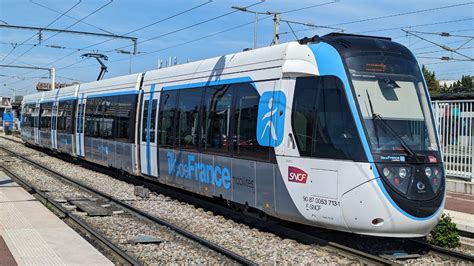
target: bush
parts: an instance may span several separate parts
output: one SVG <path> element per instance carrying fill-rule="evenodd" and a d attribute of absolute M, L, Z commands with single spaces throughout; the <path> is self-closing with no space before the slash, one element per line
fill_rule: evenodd
<path fill-rule="evenodd" d="M 453 248 L 458 247 L 461 245 L 458 231 L 456 225 L 452 220 L 450 216 L 446 214 L 442 214 L 442 216 L 439 222 L 431 232 L 432 238 L 432 244 L 442 247 L 447 248 Z"/>

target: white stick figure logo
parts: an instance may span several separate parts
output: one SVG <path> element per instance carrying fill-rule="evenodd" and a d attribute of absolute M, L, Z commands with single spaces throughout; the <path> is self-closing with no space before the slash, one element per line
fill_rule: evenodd
<path fill-rule="evenodd" d="M 271 118 L 277 111 L 278 107 L 274 107 L 276 108 L 272 110 L 272 108 L 273 98 L 270 98 L 268 105 L 268 107 L 269 111 L 262 117 L 262 121 L 269 118 L 269 119 L 265 125 L 264 129 L 262 133 L 261 138 L 262 139 L 265 134 L 265 133 L 268 127 L 269 128 L 271 137 L 274 141 L 277 140 L 277 137 L 275 129 L 273 122 Z"/>

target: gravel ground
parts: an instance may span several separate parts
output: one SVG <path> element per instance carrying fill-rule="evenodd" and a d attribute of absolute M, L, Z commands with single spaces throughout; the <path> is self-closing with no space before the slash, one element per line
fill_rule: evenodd
<path fill-rule="evenodd" d="M 89 170 L 44 154 L 19 144 L 0 138 L 0 145 L 7 145 L 12 151 L 30 155 L 28 157 L 52 169 L 83 182 L 99 190 L 122 200 L 127 200 L 130 204 L 188 230 L 204 238 L 261 264 L 291 263 L 342 264 L 354 264 L 358 262 L 352 258 L 348 258 L 333 251 L 316 245 L 306 245 L 290 239 L 283 239 L 273 234 L 257 230 L 223 217 L 185 203 L 174 200 L 161 194 L 151 193 L 149 199 L 142 199 L 134 195 L 134 186 L 106 175 Z M 205 263 L 212 263 L 210 260 Z M 144 253 L 148 250 L 144 248 Z"/>
<path fill-rule="evenodd" d="M 85 220 L 96 227 L 111 240 L 119 245 L 122 249 L 126 250 L 141 261 L 151 264 L 167 264 L 171 263 L 186 264 L 229 264 L 232 262 L 222 255 L 218 255 L 213 251 L 198 245 L 178 235 L 169 229 L 144 221 L 137 221 L 136 217 L 131 217 L 127 215 L 119 215 L 121 216 L 101 217 L 84 217 Z M 162 240 L 161 244 L 139 244 L 135 245 L 128 243 L 128 240 L 133 238 L 141 234 L 152 236 Z M 124 224 L 128 225 L 124 228 Z"/>
<path fill-rule="evenodd" d="M 165 227 L 151 223 L 124 213 L 125 214 L 101 217 L 91 217 L 83 215 L 78 216 L 85 221 L 95 229 L 101 232 L 111 241 L 119 246 L 133 256 L 146 264 L 162 264 L 166 263 L 187 264 L 230 264 L 233 262 L 224 256 L 206 248 L 177 234 L 171 230 Z M 29 182 L 36 188 L 45 192 L 47 196 L 53 199 L 78 198 L 85 198 L 94 200 L 94 196 L 71 185 L 66 184 L 34 167 L 19 160 L 16 160 L 2 163 L 21 178 Z M 146 235 L 156 237 L 163 241 L 159 244 L 129 244 L 128 240 L 136 237 L 139 235 Z M 0 152 L 0 156 L 5 155 Z"/>
<path fill-rule="evenodd" d="M 260 264 L 293 263 L 310 264 L 326 264 L 330 263 L 345 264 L 357 264 L 356 260 L 342 256 L 319 246 L 302 244 L 296 241 L 288 239 L 283 239 L 271 233 L 263 232 L 243 224 L 238 223 L 189 204 L 181 202 L 160 194 L 150 193 L 150 198 L 145 200 L 134 196 L 134 186 L 115 179 L 109 176 L 86 169 L 43 154 L 19 144 L 0 139 L 0 145 L 8 144 L 10 149 L 25 154 L 29 154 L 30 158 L 68 176 L 79 180 L 119 199 L 126 200 L 132 205 L 186 229 L 217 244 L 221 245 Z M 398 262 L 409 264 L 455 263 L 443 257 L 434 256 L 430 254 L 417 259 Z M 146 254 L 149 250 L 144 246 L 141 254 Z M 164 261 L 156 261 L 159 263 Z"/>

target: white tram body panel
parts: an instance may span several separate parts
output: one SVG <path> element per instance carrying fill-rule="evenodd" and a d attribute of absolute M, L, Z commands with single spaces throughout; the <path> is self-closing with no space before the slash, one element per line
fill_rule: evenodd
<path fill-rule="evenodd" d="M 411 53 L 403 47 L 387 40 L 363 36 L 332 35 L 306 44 L 292 42 L 126 76 L 82 84 L 54 91 L 24 96 L 22 138 L 28 143 L 70 154 L 101 165 L 114 168 L 206 196 L 221 198 L 248 208 L 256 209 L 279 218 L 304 224 L 369 235 L 400 237 L 412 237 L 427 235 L 439 219 L 444 201 L 444 182 L 441 158 L 436 150 L 437 140 L 430 131 L 431 112 L 425 103 L 427 96 L 423 81 L 414 67 Z M 385 101 L 404 101 L 399 84 L 409 89 L 413 86 L 412 94 L 419 97 L 422 106 L 415 120 L 407 122 L 403 119 L 383 120 L 373 109 L 381 108 Z M 415 153 L 422 143 L 414 144 L 389 133 L 394 126 L 397 130 L 411 130 L 415 128 L 428 127 L 411 135 L 411 139 L 421 138 L 432 147 Z M 385 51 L 387 57 L 372 57 L 362 51 L 392 49 L 397 56 L 408 58 L 402 62 Z M 382 92 L 373 105 L 368 91 L 366 96 L 361 96 L 367 82 Z M 41 123 L 49 114 L 51 118 L 51 129 L 41 127 Z M 415 73 L 406 73 L 406 68 Z M 391 147 L 384 150 L 383 145 Z"/>

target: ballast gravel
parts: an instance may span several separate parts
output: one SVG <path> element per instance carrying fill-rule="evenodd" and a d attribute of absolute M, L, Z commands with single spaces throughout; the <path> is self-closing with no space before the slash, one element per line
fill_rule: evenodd
<path fill-rule="evenodd" d="M 134 186 L 106 175 L 64 161 L 47 155 L 18 143 L 13 142 L 0 138 L 0 145 L 7 146 L 10 150 L 24 154 L 29 154 L 28 158 L 72 178 L 79 180 L 88 185 L 119 199 L 124 200 L 142 210 L 186 229 L 212 242 L 260 264 L 290 263 L 307 264 L 353 264 L 359 262 L 355 259 L 347 257 L 329 249 L 315 245 L 306 245 L 290 239 L 284 239 L 274 234 L 261 231 L 212 213 L 187 203 L 183 203 L 160 194 L 150 193 L 150 198 L 144 199 L 134 196 Z M 123 230 L 127 230 L 128 226 L 121 225 Z M 144 248 L 144 253 L 148 249 Z"/>
<path fill-rule="evenodd" d="M 83 182 L 88 185 L 119 199 L 126 201 L 130 204 L 144 211 L 182 227 L 206 239 L 224 247 L 260 264 L 292 263 L 305 264 L 360 264 L 357 260 L 316 245 L 306 245 L 290 239 L 284 239 L 271 233 L 265 232 L 259 230 L 212 213 L 192 205 L 175 200 L 161 194 L 151 192 L 148 200 L 134 196 L 134 186 L 106 175 L 58 159 L 19 144 L 0 138 L 0 145 L 8 145 L 9 149 L 22 154 L 28 154 L 29 158 L 65 175 Z M 413 260 L 403 261 L 397 261 L 397 263 L 408 264 L 454 263 L 447 258 L 430 255 Z M 144 256 L 151 251 L 148 246 L 140 247 Z M 155 263 L 176 262 L 175 260 L 160 259 Z M 121 225 L 123 229 L 128 230 L 128 226 Z"/>
<path fill-rule="evenodd" d="M 173 263 L 186 265 L 191 264 L 231 264 L 233 260 L 230 260 L 224 256 L 204 247 L 203 246 L 183 237 L 166 227 L 148 222 L 144 220 L 125 213 L 118 215 L 89 217 L 84 213 L 73 211 L 78 217 L 88 223 L 91 227 L 105 235 L 105 237 L 145 264 L 158 264 Z M 96 200 L 92 194 L 85 192 L 74 186 L 67 184 L 20 160 L 4 162 L 2 164 L 10 169 L 13 173 L 31 184 L 37 189 L 42 191 L 51 199 L 64 199 L 71 198 Z M 128 241 L 140 235 L 144 235 L 159 238 L 162 242 L 158 244 L 133 244 Z"/>

